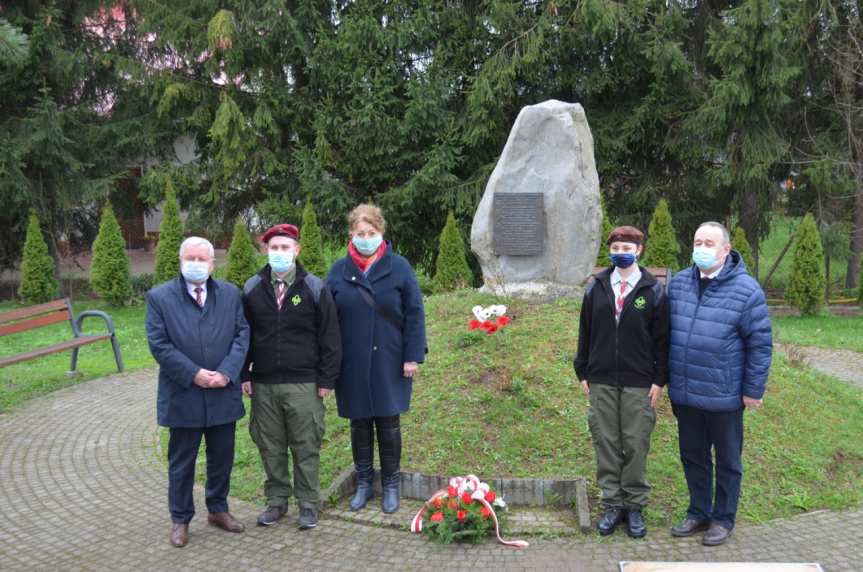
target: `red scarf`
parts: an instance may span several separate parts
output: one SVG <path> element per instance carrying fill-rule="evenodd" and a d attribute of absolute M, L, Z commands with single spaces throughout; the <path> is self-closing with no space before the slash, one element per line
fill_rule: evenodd
<path fill-rule="evenodd" d="M 348 252 L 353 262 L 362 272 L 366 272 L 367 268 L 373 263 L 379 259 L 385 254 L 387 247 L 386 241 L 382 241 L 380 246 L 374 254 L 368 257 L 365 256 L 358 252 L 352 242 L 349 242 L 348 247 Z"/>

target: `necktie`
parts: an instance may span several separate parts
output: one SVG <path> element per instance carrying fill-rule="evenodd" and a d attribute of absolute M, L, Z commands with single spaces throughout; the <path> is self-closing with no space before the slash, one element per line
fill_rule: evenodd
<path fill-rule="evenodd" d="M 625 294 L 627 282 L 623 280 L 620 285 L 620 292 L 617 298 L 616 302 L 616 306 L 615 317 L 619 320 L 625 301 Z"/>
<path fill-rule="evenodd" d="M 280 310 L 284 302 L 285 291 L 285 282 L 281 280 L 276 280 L 277 290 L 277 305 Z"/>
<path fill-rule="evenodd" d="M 203 288 L 199 287 L 195 287 L 194 291 L 196 295 L 196 301 L 199 306 L 199 307 L 203 308 L 204 304 L 204 301 L 202 293 L 203 293 Z"/>

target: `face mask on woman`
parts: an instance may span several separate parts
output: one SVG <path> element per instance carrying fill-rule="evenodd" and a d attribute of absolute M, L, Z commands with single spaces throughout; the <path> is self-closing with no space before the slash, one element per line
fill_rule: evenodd
<path fill-rule="evenodd" d="M 363 255 L 370 256 L 375 253 L 381 244 L 383 239 L 379 233 L 366 238 L 361 238 L 355 235 L 352 239 L 352 242 L 355 248 Z"/>

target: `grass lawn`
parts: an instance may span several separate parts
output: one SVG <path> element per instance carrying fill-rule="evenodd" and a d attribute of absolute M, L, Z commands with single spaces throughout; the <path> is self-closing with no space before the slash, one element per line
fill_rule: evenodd
<path fill-rule="evenodd" d="M 427 307 L 430 354 L 415 382 L 412 410 L 403 416 L 404 468 L 434 474 L 454 475 L 474 472 L 484 478 L 498 476 L 587 476 L 592 483 L 596 468 L 586 419 L 587 401 L 574 381 L 571 362 L 576 347 L 578 304 L 572 300 L 537 306 L 514 300 L 508 313 L 514 322 L 495 336 L 466 332 L 471 306 L 496 300 L 470 291 L 428 298 Z M 794 369 L 781 358 L 776 358 L 763 410 L 746 414 L 745 476 L 740 511 L 740 521 L 759 522 L 808 510 L 854 506 L 863 498 L 863 392 L 809 370 Z M 655 487 L 647 518 L 655 526 L 683 517 L 688 497 L 677 450 L 676 426 L 666 396 L 662 398 L 648 466 L 648 477 Z M 68 355 L 40 360 L 0 371 L 4 407 L 75 381 L 65 377 Z M 238 431 L 236 464 L 232 482 L 232 495 L 249 500 L 262 501 L 263 471 L 244 419 Z M 351 462 L 348 422 L 337 417 L 333 397 L 328 398 L 327 432 L 322 452 L 321 482 L 324 487 Z M 114 311 L 130 368 L 151 365 L 143 332 L 143 307 Z M 91 378 L 113 372 L 107 347 L 82 350 L 82 367 Z M 793 330 L 778 320 L 780 337 Z M 809 328 L 801 318 L 788 318 L 800 322 L 801 332 Z M 58 340 L 69 334 L 58 327 Z M 592 500 L 598 498 L 598 490 L 592 485 Z M 836 317 L 823 329 L 832 331 Z"/>
<path fill-rule="evenodd" d="M 23 362 L 0 369 L 0 414 L 28 399 L 83 381 L 100 377 L 117 372 L 110 342 L 104 341 L 84 346 L 79 350 L 78 369 L 80 376 L 66 376 L 70 365 L 71 351 Z M 155 363 L 148 350 L 144 328 L 144 306 L 113 308 L 104 303 L 87 300 L 73 303 L 75 314 L 92 309 L 106 311 L 112 318 L 120 345 L 126 371 L 154 366 Z M 0 338 L 2 356 L 16 354 L 73 338 L 72 331 L 67 321 L 52 325 Z M 85 333 L 106 333 L 104 321 L 95 317 L 85 318 L 83 328 Z M 0 303 L 0 312 L 11 310 L 22 306 L 14 303 Z"/>
<path fill-rule="evenodd" d="M 863 316 L 845 317 L 825 315 L 811 317 L 789 316 L 778 317 L 773 319 L 775 338 L 782 342 L 821 347 L 846 349 L 863 352 Z"/>

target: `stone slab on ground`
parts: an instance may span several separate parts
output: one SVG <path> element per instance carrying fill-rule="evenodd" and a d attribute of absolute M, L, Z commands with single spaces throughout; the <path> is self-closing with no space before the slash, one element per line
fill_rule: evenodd
<path fill-rule="evenodd" d="M 810 367 L 825 374 L 832 376 L 863 389 L 863 353 L 850 350 L 834 348 L 826 348 L 777 343 L 774 347 L 787 355 L 791 354 L 798 358 L 802 358 L 803 362 Z"/>

